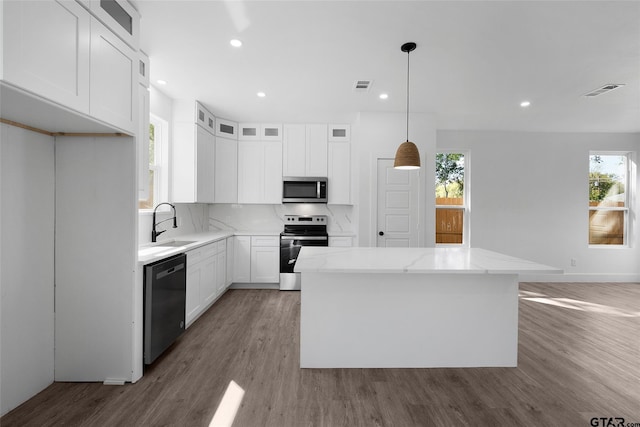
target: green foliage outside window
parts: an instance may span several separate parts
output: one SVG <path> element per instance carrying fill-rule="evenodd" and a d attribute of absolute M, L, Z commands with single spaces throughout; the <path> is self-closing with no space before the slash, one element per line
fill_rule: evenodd
<path fill-rule="evenodd" d="M 464 191 L 464 154 L 460 153 L 436 153 L 436 198 L 462 198 Z"/>

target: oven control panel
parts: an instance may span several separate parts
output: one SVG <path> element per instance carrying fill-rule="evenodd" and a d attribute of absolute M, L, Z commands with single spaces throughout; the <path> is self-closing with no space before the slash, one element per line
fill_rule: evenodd
<path fill-rule="evenodd" d="M 297 224 L 304 225 L 302 224 L 317 225 L 327 225 L 327 216 L 323 215 L 285 215 L 284 220 L 285 224 Z"/>

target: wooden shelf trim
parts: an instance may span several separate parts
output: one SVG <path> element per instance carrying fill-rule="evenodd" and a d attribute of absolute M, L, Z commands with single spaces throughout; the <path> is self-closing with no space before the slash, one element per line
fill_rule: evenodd
<path fill-rule="evenodd" d="M 8 125 L 17 127 L 38 133 L 54 137 L 60 136 L 71 137 L 129 137 L 130 135 L 123 133 L 119 132 L 111 133 L 91 133 L 57 132 L 52 132 L 34 127 L 10 120 L 6 119 L 0 117 L 0 122 Z"/>

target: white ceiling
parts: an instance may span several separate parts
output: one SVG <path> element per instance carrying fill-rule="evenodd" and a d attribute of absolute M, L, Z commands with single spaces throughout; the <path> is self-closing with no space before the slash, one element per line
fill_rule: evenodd
<path fill-rule="evenodd" d="M 173 98 L 197 98 L 219 116 L 241 121 L 276 122 L 352 122 L 359 111 L 405 112 L 407 54 L 400 51 L 400 45 L 411 40 L 419 45 L 411 55 L 411 112 L 435 113 L 438 129 L 468 129 L 540 131 L 640 132 L 640 1 L 306 1 L 233 1 L 139 0 L 135 3 L 142 15 L 141 47 L 151 58 L 151 80 L 164 79 L 169 83 L 159 89 Z M 622 83 L 626 86 L 594 98 L 585 98 L 583 94 L 609 83 Z M 372 89 L 366 93 L 354 93 L 353 86 L 357 79 L 373 79 Z M 228 45 L 231 38 L 240 38 L 244 44 L 240 49 Z M 526 99 L 533 104 L 525 110 L 518 105 Z M 382 91 L 390 95 L 385 102 L 377 97 Z M 257 91 L 266 91 L 267 98 L 257 98 Z"/>

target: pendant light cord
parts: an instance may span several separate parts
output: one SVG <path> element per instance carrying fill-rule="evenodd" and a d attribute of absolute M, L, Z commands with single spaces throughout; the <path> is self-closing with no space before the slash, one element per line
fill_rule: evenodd
<path fill-rule="evenodd" d="M 409 133 L 409 82 L 410 74 L 409 76 L 410 64 L 410 51 L 407 51 L 407 105 L 406 112 L 407 110 L 406 123 L 406 132 L 407 134 L 406 141 L 409 141 L 409 137 L 408 139 Z"/>

